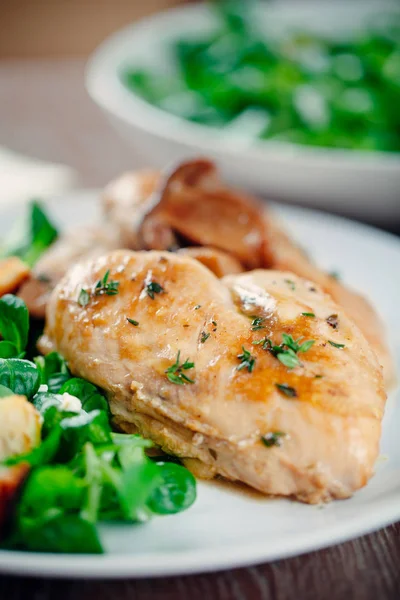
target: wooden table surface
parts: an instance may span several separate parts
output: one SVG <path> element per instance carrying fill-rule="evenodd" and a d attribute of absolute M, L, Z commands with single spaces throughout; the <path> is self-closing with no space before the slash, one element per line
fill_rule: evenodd
<path fill-rule="evenodd" d="M 290 559 L 248 568 L 203 575 L 154 579 L 110 581 L 74 581 L 20 578 L 0 576 L 0 600 L 126 600 L 187 600 L 245 600 L 291 600 L 295 598 L 301 600 L 373 600 L 400 599 L 400 522 L 373 534 L 327 549 Z M 0 144 L 34 157 L 67 164 L 77 170 L 80 185 L 93 187 L 105 184 L 110 178 L 127 169 L 142 166 L 139 155 L 135 155 L 116 135 L 98 110 L 87 97 L 83 85 L 83 60 L 51 62 L 0 62 Z"/>

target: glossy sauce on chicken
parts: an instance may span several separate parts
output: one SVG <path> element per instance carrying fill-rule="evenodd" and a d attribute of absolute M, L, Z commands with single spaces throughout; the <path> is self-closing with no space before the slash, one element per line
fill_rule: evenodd
<path fill-rule="evenodd" d="M 315 285 L 290 273 L 261 270 L 229 276 L 219 280 L 195 259 L 168 253 L 119 251 L 74 267 L 57 286 L 48 305 L 46 330 L 40 346 L 44 351 L 57 350 L 66 358 L 73 373 L 106 389 L 115 424 L 124 431 L 140 431 L 170 453 L 183 457 L 189 466 L 202 467 L 208 475 L 219 474 L 229 479 L 242 481 L 265 493 L 291 496 L 309 502 L 348 496 L 368 481 L 377 455 L 385 400 L 381 370 L 365 338 L 343 310 Z M 117 295 L 95 295 L 96 284 L 107 273 L 118 289 Z M 81 289 L 88 290 L 90 301 L 82 307 L 78 301 Z M 333 314 L 339 325 L 334 330 L 329 321 Z M 282 343 L 286 338 L 295 349 L 291 351 Z M 300 349 L 306 341 L 307 350 Z"/>

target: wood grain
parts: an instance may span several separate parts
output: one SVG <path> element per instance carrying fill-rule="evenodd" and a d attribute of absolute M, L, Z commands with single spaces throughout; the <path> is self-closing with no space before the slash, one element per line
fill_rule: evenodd
<path fill-rule="evenodd" d="M 327 549 L 298 557 L 255 567 L 202 575 L 173 578 L 111 581 L 71 581 L 0 577 L 0 600 L 214 600 L 271 600 L 400 600 L 400 523 L 371 535 Z M 141 166 L 140 156 L 135 156 L 114 132 L 86 95 L 83 84 L 84 61 L 50 61 L 46 62 L 18 62 L 0 63 L 0 143 L 29 155 L 55 162 L 63 162 L 77 169 L 82 186 L 100 186 L 125 169 Z"/>

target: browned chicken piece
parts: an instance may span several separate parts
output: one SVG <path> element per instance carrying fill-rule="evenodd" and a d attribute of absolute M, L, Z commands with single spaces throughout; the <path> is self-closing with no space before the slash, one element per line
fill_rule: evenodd
<path fill-rule="evenodd" d="M 283 270 L 290 270 L 300 276 L 315 282 L 339 304 L 360 329 L 371 344 L 383 369 L 384 377 L 387 388 L 392 387 L 396 380 L 394 362 L 387 344 L 384 327 L 375 310 L 363 296 L 348 288 L 343 284 L 317 267 L 302 250 L 290 239 L 273 219 L 267 215 L 269 254 L 274 269 Z"/>
<path fill-rule="evenodd" d="M 124 237 L 127 247 L 138 249 L 144 248 L 165 249 L 181 244 L 186 238 L 186 245 L 194 242 L 202 246 L 212 246 L 223 249 L 248 268 L 259 266 L 281 270 L 289 270 L 301 276 L 316 282 L 340 304 L 354 320 L 373 347 L 383 368 L 386 383 L 389 388 L 396 379 L 393 362 L 386 341 L 383 326 L 373 307 L 362 296 L 338 282 L 318 268 L 284 232 L 267 210 L 243 193 L 230 190 L 220 182 L 214 165 L 207 160 L 195 160 L 183 164 L 163 178 L 154 172 L 140 172 L 127 174 L 107 188 L 105 203 L 106 213 Z"/>
<path fill-rule="evenodd" d="M 90 381 L 106 390 L 115 424 L 125 432 L 140 431 L 168 452 L 185 458 L 192 469 L 195 464 L 210 475 L 219 474 L 229 479 L 241 481 L 267 494 L 291 496 L 310 503 L 349 496 L 370 479 L 378 451 L 385 397 L 381 372 L 374 353 L 357 327 L 340 306 L 313 284 L 290 273 L 262 270 L 227 277 L 219 280 L 199 262 L 184 256 L 162 252 L 116 251 L 104 257 L 77 266 L 68 273 L 53 293 L 48 306 L 46 331 L 41 343 L 42 351 L 58 350 L 66 359 L 73 373 Z M 108 271 L 110 280 L 119 282 L 118 295 L 94 295 L 95 284 Z M 304 351 L 270 348 L 284 343 L 284 334 L 292 336 L 295 347 L 313 339 Z M 92 293 L 86 307 L 79 306 L 77 300 L 82 287 Z M 291 369 L 277 357 L 281 353 L 291 356 Z M 140 325 L 133 327 L 127 318 L 137 320 Z"/>
<path fill-rule="evenodd" d="M 25 302 L 31 315 L 37 318 L 44 318 L 46 306 L 50 295 L 57 283 L 65 274 L 69 268 L 81 260 L 94 258 L 120 246 L 118 235 L 112 227 L 97 227 L 83 226 L 66 232 L 45 252 L 36 264 L 29 278 L 21 287 L 18 294 Z"/>
<path fill-rule="evenodd" d="M 235 274 L 243 272 L 243 268 L 239 261 L 227 253 L 214 248 L 201 246 L 195 247 L 182 248 L 178 250 L 179 254 L 185 255 L 197 260 L 210 270 L 219 278 L 231 274 Z"/>

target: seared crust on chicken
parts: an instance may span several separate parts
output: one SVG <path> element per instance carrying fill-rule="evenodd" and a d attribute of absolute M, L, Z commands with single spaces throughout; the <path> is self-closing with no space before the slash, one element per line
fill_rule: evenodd
<path fill-rule="evenodd" d="M 41 342 L 42 351 L 58 350 L 66 359 L 72 372 L 106 389 L 115 424 L 125 432 L 139 431 L 153 440 L 168 452 L 195 461 L 204 466 L 208 474 L 219 474 L 231 480 L 239 480 L 267 494 L 290 496 L 309 502 L 347 497 L 366 483 L 372 474 L 378 450 L 385 399 L 382 374 L 374 353 L 358 328 L 342 309 L 317 286 L 290 273 L 260 270 L 218 279 L 200 263 L 188 257 L 170 253 L 117 251 L 101 258 L 78 265 L 67 274 L 54 291 L 48 306 L 45 335 Z M 270 348 L 282 344 L 285 333 L 299 342 L 314 340 L 306 352 L 297 352 L 293 369 L 286 366 Z M 108 271 L 110 280 L 119 282 L 118 295 L 94 295 L 95 284 Z M 88 305 L 81 307 L 76 300 L 82 287 L 91 293 Z M 188 359 L 195 367 L 175 369 Z M 158 282 L 157 292 L 149 294 L 149 284 Z M 338 325 L 334 330 L 329 321 L 334 316 Z M 128 319 L 133 319 L 140 324 L 134 328 Z M 177 381 L 183 373 L 189 380 Z"/>

